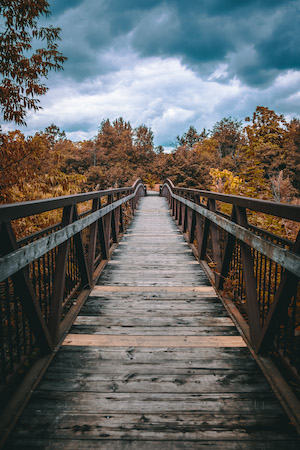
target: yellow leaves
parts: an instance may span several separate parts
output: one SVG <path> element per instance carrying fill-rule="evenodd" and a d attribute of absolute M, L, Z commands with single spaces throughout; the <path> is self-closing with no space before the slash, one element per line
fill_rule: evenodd
<path fill-rule="evenodd" d="M 200 142 L 196 144 L 195 145 L 195 150 L 202 155 L 206 154 L 210 156 L 219 154 L 218 153 L 218 142 L 216 139 L 212 138 L 208 138 L 204 139 Z"/>
<path fill-rule="evenodd" d="M 213 185 L 212 183 L 211 189 L 215 191 L 228 194 L 235 195 L 243 194 L 244 184 L 243 180 L 239 176 L 235 176 L 233 173 L 226 169 L 222 170 L 212 168 L 209 172 L 213 180 Z"/>

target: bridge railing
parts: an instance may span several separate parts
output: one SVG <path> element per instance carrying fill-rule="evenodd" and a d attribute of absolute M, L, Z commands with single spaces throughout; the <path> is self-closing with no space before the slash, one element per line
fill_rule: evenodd
<path fill-rule="evenodd" d="M 187 237 L 197 253 L 199 260 L 206 260 L 214 273 L 214 282 L 216 287 L 231 298 L 248 324 L 248 339 L 259 354 L 274 354 L 300 377 L 300 291 L 299 287 L 300 267 L 300 231 L 294 241 L 271 233 L 249 223 L 251 214 L 264 213 L 271 223 L 274 218 L 288 220 L 299 230 L 300 214 L 300 206 L 279 203 L 238 196 L 234 196 L 207 191 L 176 187 L 168 179 L 161 187 L 161 194 L 168 199 L 172 215 Z M 229 214 L 221 211 L 222 205 L 230 209 Z"/>
<path fill-rule="evenodd" d="M 133 214 L 140 197 L 146 194 L 145 188 L 141 180 L 137 180 L 132 187 L 96 191 L 94 192 L 0 206 L 0 368 L 0 398 L 4 399 L 3 393 L 7 393 L 14 380 L 31 360 L 38 355 L 52 352 L 70 326 L 80 306 L 78 300 L 80 292 L 91 287 L 95 278 L 109 255 L 110 249 L 124 230 L 127 218 Z M 17 240 L 14 231 L 14 221 L 47 212 L 54 215 L 61 210 L 61 221 L 57 224 Z M 88 210 L 81 214 L 78 213 L 78 206 L 87 201 Z"/>

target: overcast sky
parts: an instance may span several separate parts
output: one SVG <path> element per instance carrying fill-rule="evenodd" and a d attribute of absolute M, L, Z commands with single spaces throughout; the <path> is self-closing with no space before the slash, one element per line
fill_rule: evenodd
<path fill-rule="evenodd" d="M 43 111 L 27 114 L 27 134 L 31 134 L 53 123 L 67 132 L 68 139 L 77 140 L 90 139 L 95 135 L 102 120 L 108 118 L 112 120 L 121 116 L 135 127 L 143 123 L 152 128 L 156 145 L 170 146 L 175 140 L 175 136 L 184 132 L 193 124 L 200 132 L 205 127 L 210 130 L 215 122 L 229 115 L 240 120 L 253 113 L 257 105 L 270 107 L 287 118 L 300 117 L 300 2 L 292 0 L 49 0 L 52 16 L 44 23 L 62 27 L 60 49 L 68 59 L 63 72 L 50 74 L 47 85 L 50 89 L 47 95 L 40 98 Z"/>

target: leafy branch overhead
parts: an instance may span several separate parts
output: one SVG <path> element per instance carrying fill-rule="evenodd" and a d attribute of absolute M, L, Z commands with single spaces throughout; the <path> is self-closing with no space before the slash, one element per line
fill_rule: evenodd
<path fill-rule="evenodd" d="M 25 118 L 28 110 L 36 110 L 41 109 L 37 97 L 46 93 L 48 89 L 42 80 L 47 77 L 50 70 L 58 71 L 62 69 L 67 58 L 59 52 L 57 42 L 59 38 L 60 28 L 38 26 L 37 18 L 50 15 L 49 4 L 46 0 L 1 0 L 0 13 L 1 26 L 0 31 L 0 103 L 5 121 L 12 121 L 20 125 L 26 125 Z M 42 40 L 44 48 L 35 48 Z"/>

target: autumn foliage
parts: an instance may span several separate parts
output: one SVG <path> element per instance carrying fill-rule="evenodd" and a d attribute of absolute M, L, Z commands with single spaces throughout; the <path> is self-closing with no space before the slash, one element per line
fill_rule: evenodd
<path fill-rule="evenodd" d="M 38 96 L 45 94 L 48 90 L 43 81 L 51 70 L 61 70 L 66 58 L 58 50 L 59 28 L 38 26 L 37 19 L 50 14 L 49 3 L 45 0 L 0 0 L 0 17 L 1 21 L 0 36 L 0 50 L 1 54 L 0 65 L 0 74 L 1 78 L 0 89 L 0 103 L 5 121 L 13 121 L 18 124 L 25 124 L 27 110 L 40 110 Z M 41 40 L 43 44 L 42 48 L 36 48 Z"/>
<path fill-rule="evenodd" d="M 0 134 L 0 153 L 1 159 L 0 176 L 1 202 L 6 203 L 71 194 L 86 191 L 131 185 L 138 176 L 150 184 L 159 183 L 168 177 L 178 186 L 204 189 L 276 201 L 299 203 L 300 159 L 299 151 L 300 143 L 300 120 L 294 119 L 289 123 L 285 121 L 284 117 L 265 107 L 258 107 L 251 118 L 246 118 L 246 127 L 231 117 L 223 119 L 215 124 L 211 131 L 198 132 L 192 125 L 182 136 L 178 136 L 172 153 L 165 153 L 162 147 L 154 147 L 152 130 L 143 124 L 135 128 L 121 117 L 112 122 L 108 119 L 102 121 L 97 134 L 93 140 L 75 143 L 67 139 L 65 133 L 53 124 L 34 136 L 25 138 L 23 134 L 18 131 Z M 270 225 L 270 231 L 281 232 L 282 227 L 289 236 L 289 227 L 278 223 L 275 227 L 274 221 Z"/>

